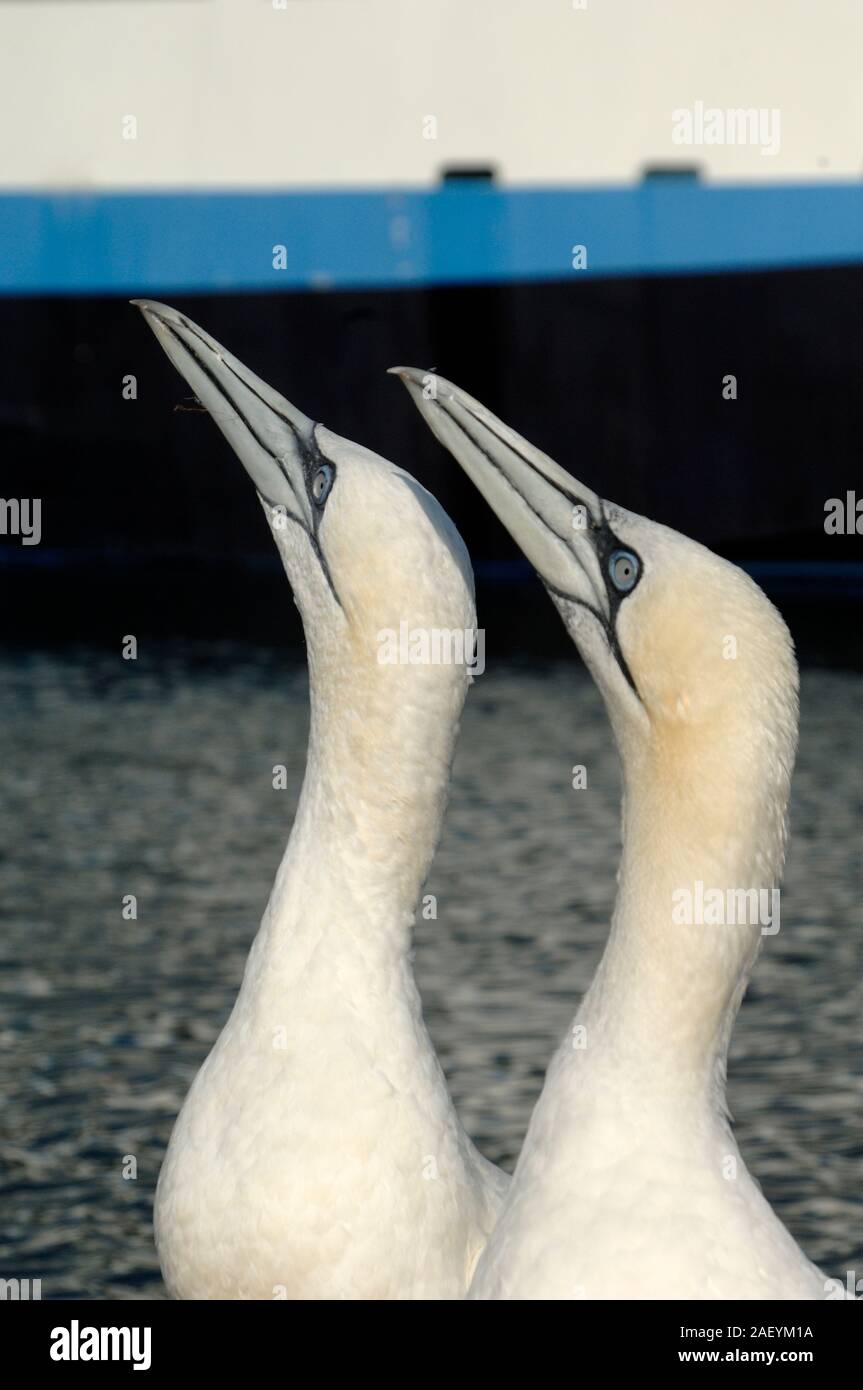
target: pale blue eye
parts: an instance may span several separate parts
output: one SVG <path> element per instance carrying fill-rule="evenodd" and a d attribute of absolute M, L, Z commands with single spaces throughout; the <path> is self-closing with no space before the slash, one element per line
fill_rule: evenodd
<path fill-rule="evenodd" d="M 321 506 L 325 502 L 331 488 L 335 474 L 334 470 L 329 464 L 321 464 L 313 476 L 311 484 L 312 497 L 317 504 Z"/>
<path fill-rule="evenodd" d="M 640 561 L 634 553 L 619 548 L 611 554 L 608 561 L 608 572 L 614 586 L 621 592 L 628 592 L 633 588 L 639 578 L 640 568 Z"/>

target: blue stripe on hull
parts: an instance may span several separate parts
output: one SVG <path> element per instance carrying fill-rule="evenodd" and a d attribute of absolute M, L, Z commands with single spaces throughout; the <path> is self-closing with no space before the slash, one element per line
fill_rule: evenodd
<path fill-rule="evenodd" d="M 498 190 L 486 184 L 464 183 L 429 191 L 310 191 L 279 193 L 0 194 L 0 292 L 16 294 L 177 292 L 380 287 L 560 279 L 578 275 L 604 276 L 733 271 L 854 263 L 863 260 L 863 186 L 856 184 L 709 186 L 690 179 L 664 178 L 627 188 Z M 587 247 L 587 269 L 572 269 L 572 247 Z M 286 247 L 286 269 L 273 268 L 273 246 Z"/>

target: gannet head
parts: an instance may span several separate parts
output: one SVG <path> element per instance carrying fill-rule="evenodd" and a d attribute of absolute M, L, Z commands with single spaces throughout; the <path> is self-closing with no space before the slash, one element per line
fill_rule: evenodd
<path fill-rule="evenodd" d="M 343 777 L 347 816 L 354 815 L 360 799 L 383 808 L 400 820 L 400 832 L 421 844 L 436 837 L 436 817 L 428 817 L 424 796 L 442 797 L 462 703 L 471 678 L 472 642 L 476 624 L 472 571 L 464 543 L 440 504 L 406 472 L 308 418 L 182 313 L 152 301 L 136 301 L 163 348 L 232 445 L 258 492 L 303 618 L 312 684 L 312 748 L 353 773 Z"/>
<path fill-rule="evenodd" d="M 780 841 L 797 730 L 797 675 L 791 640 L 783 620 L 764 594 L 742 571 L 687 537 L 602 499 L 452 383 L 412 368 L 395 368 L 436 436 L 463 466 L 538 572 L 601 691 L 626 762 L 652 760 L 651 778 L 659 793 L 675 796 L 697 813 L 699 790 L 713 804 L 721 790 L 734 783 L 734 795 L 724 798 L 730 816 L 739 816 L 747 788 L 753 793 L 752 816 L 767 814 Z M 715 808 L 710 818 L 720 836 L 735 831 Z"/>
<path fill-rule="evenodd" d="M 458 618 L 465 613 L 453 613 L 449 588 L 462 591 L 461 610 L 472 606 L 473 579 L 469 559 L 458 532 L 436 499 L 402 469 L 308 418 L 191 320 L 169 306 L 140 299 L 136 303 L 173 364 L 192 387 L 234 449 L 256 487 L 303 616 L 327 627 L 347 626 L 375 632 L 398 619 L 424 616 L 409 610 L 433 607 L 438 596 L 441 617 Z M 442 569 L 452 584 L 440 584 Z"/>

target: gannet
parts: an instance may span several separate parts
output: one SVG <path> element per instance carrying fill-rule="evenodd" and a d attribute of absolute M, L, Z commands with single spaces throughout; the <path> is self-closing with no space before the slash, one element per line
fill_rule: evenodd
<path fill-rule="evenodd" d="M 233 446 L 259 494 L 303 620 L 310 677 L 311 722 L 304 782 L 292 829 L 230 1018 L 195 1079 L 177 1120 L 159 1179 L 155 1207 L 156 1239 L 167 1289 L 183 1299 L 462 1299 L 508 1180 L 479 1154 L 460 1125 L 425 1024 L 410 961 L 414 911 L 438 841 L 458 723 L 470 677 L 467 664 L 382 664 L 380 636 L 407 622 L 411 631 L 475 630 L 472 571 L 464 544 L 442 508 L 409 474 L 310 420 L 186 317 L 158 302 L 136 301 L 164 350 Z"/>
<path fill-rule="evenodd" d="M 749 898 L 739 926 L 684 924 L 686 891 L 774 889 L 783 865 L 789 786 L 798 738 L 798 679 L 792 641 L 778 612 L 745 573 L 690 539 L 602 499 L 453 384 L 411 368 L 396 368 L 432 430 L 464 468 L 535 567 L 604 698 L 622 762 L 623 852 L 611 930 L 595 977 L 549 1068 L 498 1223 L 477 1267 L 470 1299 L 820 1299 L 828 1283 L 792 1239 L 749 1174 L 731 1132 L 725 1097 L 726 1056 L 733 1023 L 757 954 L 765 918 Z"/>

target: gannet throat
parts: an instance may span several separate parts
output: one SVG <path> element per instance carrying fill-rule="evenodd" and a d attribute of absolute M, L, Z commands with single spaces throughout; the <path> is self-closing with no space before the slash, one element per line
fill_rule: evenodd
<path fill-rule="evenodd" d="M 466 631 L 476 628 L 472 574 L 464 545 L 443 509 L 414 479 L 382 458 L 312 422 L 193 323 L 170 308 L 143 302 L 140 307 L 164 349 L 231 442 L 258 491 L 301 614 L 308 653 L 311 715 L 305 777 L 289 840 L 229 1020 L 192 1086 L 177 1120 L 159 1180 L 155 1212 L 156 1237 L 166 1285 L 181 1298 L 461 1299 L 499 1208 L 507 1179 L 480 1156 L 459 1123 L 425 1025 L 411 964 L 414 915 L 440 834 L 458 722 L 471 675 L 465 664 L 382 664 L 380 633 L 401 628 Z"/>
<path fill-rule="evenodd" d="M 687 538 L 599 498 L 452 384 L 436 376 L 431 392 L 422 373 L 398 368 L 423 416 L 477 485 L 542 577 L 603 696 L 620 752 L 623 777 L 623 852 L 612 924 L 602 959 L 569 1033 L 551 1062 L 503 1209 L 471 1285 L 470 1298 L 541 1298 L 824 1299 L 829 1284 L 795 1244 L 748 1173 L 729 1126 L 725 1097 L 725 1069 L 730 1032 L 761 942 L 761 919 L 706 924 L 676 918 L 674 903 L 700 883 L 735 895 L 774 889 L 783 865 L 790 780 L 797 742 L 797 670 L 790 636 L 779 614 L 746 574 Z M 584 505 L 590 521 L 581 530 L 572 528 L 573 506 Z"/>

